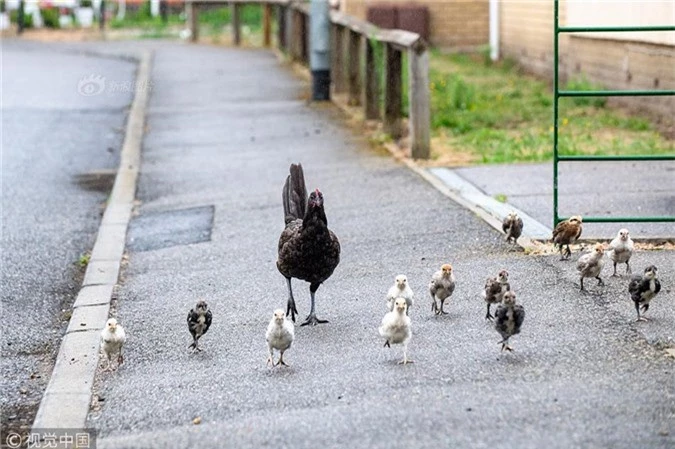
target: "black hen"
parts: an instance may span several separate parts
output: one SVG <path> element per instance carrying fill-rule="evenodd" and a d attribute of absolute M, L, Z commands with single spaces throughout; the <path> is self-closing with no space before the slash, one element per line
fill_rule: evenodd
<path fill-rule="evenodd" d="M 323 195 L 318 189 L 311 193 L 308 198 L 301 164 L 292 164 L 284 186 L 282 195 L 286 225 L 279 239 L 277 267 L 282 275 L 286 278 L 289 292 L 286 315 L 291 315 L 294 322 L 297 312 L 291 286 L 291 277 L 310 282 L 311 306 L 310 313 L 302 325 L 324 323 L 328 321 L 317 319 L 315 312 L 315 293 L 321 284 L 332 275 L 339 262 L 340 246 L 338 239 L 334 233 L 328 229 L 326 216 L 323 205 Z"/>

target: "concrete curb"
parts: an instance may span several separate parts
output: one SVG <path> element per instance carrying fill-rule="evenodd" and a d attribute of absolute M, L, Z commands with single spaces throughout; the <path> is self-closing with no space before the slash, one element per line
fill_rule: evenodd
<path fill-rule="evenodd" d="M 119 167 L 106 210 L 102 219 L 81 289 L 74 304 L 74 310 L 57 356 L 56 362 L 33 424 L 33 429 L 57 428 L 84 429 L 90 406 L 92 388 L 98 361 L 100 332 L 108 318 L 113 291 L 118 279 L 125 245 L 126 234 L 131 215 L 140 165 L 141 147 L 145 124 L 145 115 L 148 99 L 148 89 L 141 88 L 136 91 L 129 114 Z M 152 52 L 143 52 L 139 57 L 103 53 L 87 55 L 102 57 L 116 57 L 138 61 L 137 86 L 149 86 Z"/>

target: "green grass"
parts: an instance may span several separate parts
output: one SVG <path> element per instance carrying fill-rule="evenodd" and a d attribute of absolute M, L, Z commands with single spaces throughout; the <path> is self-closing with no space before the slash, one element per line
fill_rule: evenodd
<path fill-rule="evenodd" d="M 455 160 L 458 154 L 464 155 L 458 160 L 482 163 L 502 163 L 528 161 L 546 161 L 552 159 L 552 110 L 553 98 L 551 89 L 546 82 L 520 73 L 514 61 L 507 60 L 493 65 L 483 54 L 469 55 L 443 55 L 433 52 L 431 60 L 430 81 L 432 114 L 433 146 L 432 156 L 439 164 Z M 600 97 L 561 98 L 559 102 L 559 149 L 561 154 L 588 154 L 605 155 L 674 153 L 673 141 L 664 138 L 649 120 L 607 107 L 607 99 Z M 597 90 L 602 88 L 582 78 L 571 79 L 564 88 L 568 90 Z"/>
<path fill-rule="evenodd" d="M 78 261 L 79 262 L 77 262 L 80 267 L 85 268 L 87 267 L 90 261 L 91 255 L 90 253 L 84 253 L 79 256 Z"/>
<path fill-rule="evenodd" d="M 120 20 L 114 18 L 109 25 L 114 29 L 139 29 L 143 31 L 142 38 L 152 38 L 173 37 L 177 36 L 179 31 L 186 26 L 184 15 L 170 14 L 166 23 L 159 17 L 151 17 L 149 11 L 142 7 L 135 11 L 128 11 L 124 19 Z M 226 26 L 231 23 L 231 12 L 229 7 L 220 7 L 218 8 L 204 8 L 199 11 L 199 18 L 200 34 L 216 37 L 223 33 Z M 262 8 L 258 5 L 246 5 L 240 8 L 240 22 L 243 27 L 247 27 L 249 32 L 256 33 L 262 30 Z"/>

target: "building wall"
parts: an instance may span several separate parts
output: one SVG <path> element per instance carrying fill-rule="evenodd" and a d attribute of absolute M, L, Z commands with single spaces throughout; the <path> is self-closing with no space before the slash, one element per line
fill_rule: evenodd
<path fill-rule="evenodd" d="M 457 49 L 473 49 L 487 44 L 489 39 L 489 15 L 488 10 L 489 0 L 417 0 L 413 1 L 407 0 L 342 0 L 341 9 L 351 15 L 365 19 L 368 5 L 375 4 L 394 4 L 398 3 L 407 4 L 411 3 L 425 5 L 429 8 L 430 22 L 430 39 L 432 44 L 439 47 L 451 47 Z"/>
<path fill-rule="evenodd" d="M 596 33 L 562 34 L 560 40 L 560 80 L 563 84 L 572 77 L 584 76 L 591 81 L 608 89 L 675 89 L 675 33 L 660 33 Z M 546 0 L 527 1 L 513 0 L 501 0 L 500 5 L 500 50 L 502 57 L 514 58 L 528 71 L 552 81 L 554 63 L 553 54 L 553 2 Z M 672 25 L 671 17 L 675 17 L 675 1 L 664 2 L 656 0 L 649 2 L 650 14 L 641 16 L 631 15 L 635 8 L 644 8 L 645 3 L 639 1 L 631 2 L 578 0 L 574 1 L 562 1 L 560 5 L 560 24 L 571 26 Z M 652 113 L 672 122 L 675 115 L 675 97 L 624 97 L 610 99 L 612 103 Z"/>

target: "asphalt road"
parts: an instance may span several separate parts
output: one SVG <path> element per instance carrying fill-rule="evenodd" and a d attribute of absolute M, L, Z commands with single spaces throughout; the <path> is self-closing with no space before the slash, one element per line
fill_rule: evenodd
<path fill-rule="evenodd" d="M 98 430 L 100 448 L 345 447 L 474 447 L 567 448 L 571 447 L 666 448 L 675 446 L 675 363 L 663 350 L 672 345 L 674 323 L 672 253 L 638 253 L 633 264 L 636 271 L 649 262 L 660 266 L 664 291 L 653 303 L 650 323 L 634 323 L 634 310 L 625 293 L 627 278 L 606 279 L 607 287 L 580 294 L 572 262 L 559 262 L 556 257 L 530 257 L 507 246 L 499 235 L 472 214 L 456 205 L 386 154 L 373 150 L 330 105 L 306 105 L 306 86 L 268 52 L 178 45 L 157 47 L 138 195 L 139 217 L 154 226 L 137 226 L 134 238 L 148 242 L 186 229 L 171 216 L 184 216 L 188 208 L 214 209 L 210 240 L 173 246 L 138 245 L 122 277 L 115 311 L 128 334 L 125 363 L 118 371 L 101 374 L 88 424 Z M 309 187 L 323 190 L 329 224 L 342 242 L 342 261 L 332 277 L 317 292 L 317 315 L 331 323 L 311 328 L 296 328 L 296 342 L 285 357 L 291 368 L 268 369 L 264 332 L 274 309 L 286 304 L 286 285 L 275 266 L 277 240 L 283 225 L 281 190 L 290 162 L 302 161 Z M 513 338 L 514 354 L 499 353 L 498 334 L 484 319 L 485 308 L 479 293 L 486 279 L 504 268 L 510 271 L 512 284 L 527 314 L 522 334 Z M 411 314 L 415 333 L 408 354 L 416 363 L 400 367 L 401 348 L 384 349 L 376 330 L 385 311 L 385 293 L 397 274 L 406 273 L 418 300 Z M 458 284 L 444 317 L 432 316 L 426 286 L 432 273 L 447 261 L 455 267 Z M 205 298 L 214 312 L 214 325 L 202 341 L 203 353 L 191 354 L 185 317 L 198 298 Z M 294 290 L 301 319 L 309 310 L 308 285 L 294 280 Z"/>
<path fill-rule="evenodd" d="M 71 52 L 64 52 L 62 47 L 8 40 L 2 41 L 2 288 L 1 353 L 0 368 L 2 431 L 29 428 L 47 382 L 67 322 L 70 306 L 79 289 L 82 271 L 77 263 L 80 256 L 92 247 L 102 211 L 117 165 L 127 107 L 131 99 L 131 93 L 109 90 L 116 83 L 131 83 L 135 68 L 132 63 L 116 60 L 87 57 Z M 104 76 L 108 89 L 97 95 L 85 96 L 77 92 L 80 80 L 91 75 Z"/>

